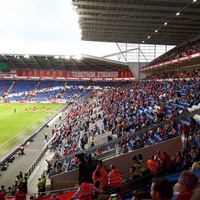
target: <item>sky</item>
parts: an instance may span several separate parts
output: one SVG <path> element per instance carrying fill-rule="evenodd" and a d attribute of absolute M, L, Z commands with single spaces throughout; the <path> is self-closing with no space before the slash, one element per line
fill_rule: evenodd
<path fill-rule="evenodd" d="M 55 55 L 77 55 L 84 54 L 98 56 L 103 56 L 119 52 L 118 46 L 114 43 L 91 42 L 81 41 L 81 36 L 78 23 L 78 17 L 72 7 L 71 0 L 0 0 L 0 54 L 22 54 Z"/>

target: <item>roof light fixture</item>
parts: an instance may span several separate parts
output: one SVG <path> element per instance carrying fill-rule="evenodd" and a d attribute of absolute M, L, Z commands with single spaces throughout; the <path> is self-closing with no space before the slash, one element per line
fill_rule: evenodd
<path fill-rule="evenodd" d="M 80 60 L 82 59 L 82 55 L 77 55 L 73 57 L 75 58 L 73 59 Z"/>
<path fill-rule="evenodd" d="M 70 56 L 67 55 L 63 57 L 66 59 L 70 59 Z"/>
<path fill-rule="evenodd" d="M 155 33 L 159 32 L 157 31 L 159 30 L 155 30 Z"/>
<path fill-rule="evenodd" d="M 168 23 L 166 22 L 164 23 L 165 27 Z"/>
<path fill-rule="evenodd" d="M 149 39 L 150 37 L 151 36 L 146 37 Z"/>
<path fill-rule="evenodd" d="M 28 58 L 26 59 L 30 58 L 30 55 L 24 55 L 24 58 Z"/>
<path fill-rule="evenodd" d="M 179 16 L 180 14 L 180 12 L 178 12 L 177 11 L 176 16 Z"/>

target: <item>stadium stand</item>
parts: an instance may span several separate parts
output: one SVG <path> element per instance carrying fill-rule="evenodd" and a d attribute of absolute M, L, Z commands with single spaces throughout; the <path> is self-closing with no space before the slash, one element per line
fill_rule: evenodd
<path fill-rule="evenodd" d="M 98 162 L 103 161 L 104 167 L 109 170 L 107 164 L 114 164 L 119 168 L 122 173 L 122 180 L 121 193 L 124 199 L 131 199 L 130 193 L 135 189 L 142 187 L 145 191 L 149 192 L 152 175 L 152 168 L 148 166 L 151 171 L 151 175 L 139 177 L 138 185 L 134 185 L 135 181 L 131 179 L 131 175 L 139 175 L 137 174 L 130 174 L 129 169 L 132 164 L 132 158 L 142 152 L 146 164 L 152 154 L 158 150 L 162 151 L 161 161 L 157 160 L 156 175 L 160 176 L 164 176 L 174 185 L 178 180 L 181 171 L 187 169 L 192 169 L 196 161 L 200 161 L 200 156 L 199 152 L 200 144 L 200 118 L 199 114 L 200 104 L 200 88 L 199 69 L 191 67 L 188 59 L 188 64 L 182 69 L 174 65 L 168 68 L 165 66 L 160 70 L 156 70 L 146 74 L 144 80 L 136 82 L 128 81 L 71 81 L 39 80 L 35 81 L 25 80 L 1 80 L 1 87 L 0 91 L 2 100 L 11 102 L 22 101 L 56 102 L 58 99 L 70 104 L 66 112 L 62 112 L 61 121 L 55 115 L 47 127 L 42 127 L 34 137 L 39 139 L 37 144 L 40 144 L 47 128 L 50 139 L 45 145 L 45 149 L 35 161 L 28 170 L 24 168 L 33 181 L 35 174 L 36 179 L 40 177 L 45 179 L 48 183 L 49 188 L 41 195 L 48 195 L 45 197 L 40 197 L 37 190 L 36 183 L 31 181 L 30 180 L 29 187 L 32 196 L 33 192 L 38 199 L 68 199 L 73 195 L 81 175 L 84 174 L 89 179 Z M 184 41 L 187 44 L 178 46 L 149 63 L 144 68 L 168 62 L 170 66 L 176 59 L 180 60 L 200 52 L 199 38 L 190 42 Z M 28 159 L 26 155 L 19 157 L 16 151 L 4 161 L 1 166 L 5 168 L 5 174 L 11 168 L 10 163 L 18 165 L 20 158 L 24 158 Z M 171 160 L 169 168 L 163 165 L 166 161 L 165 152 L 166 148 Z M 189 11 L 192 7 L 192 2 L 184 6 Z M 66 190 L 67 184 L 73 187 Z M 79 1 L 73 1 L 73 3 L 78 5 Z M 83 7 L 81 13 L 84 15 L 83 11 L 87 4 Z M 28 146 L 25 150 L 31 151 Z M 199 177 L 199 172 L 194 171 Z M 53 189 L 53 191 L 48 191 L 48 189 Z M 48 156 L 44 153 L 48 152 Z"/>

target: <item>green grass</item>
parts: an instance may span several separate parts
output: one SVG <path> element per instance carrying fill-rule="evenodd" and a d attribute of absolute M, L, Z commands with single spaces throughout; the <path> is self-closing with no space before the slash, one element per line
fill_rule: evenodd
<path fill-rule="evenodd" d="M 64 107 L 64 104 L 18 104 L 8 103 L 6 106 L 4 103 L 0 103 L 0 158 L 10 152 L 9 151 L 23 140 L 29 135 L 30 135 L 55 114 Z M 33 111 L 29 111 L 29 108 L 33 109 L 34 107 L 38 108 L 39 111 L 34 113 Z M 47 108 L 50 108 L 50 112 L 47 112 Z M 45 110 L 41 109 L 45 106 Z M 16 113 L 14 113 L 14 109 L 16 109 Z M 28 109 L 28 111 L 25 110 Z"/>

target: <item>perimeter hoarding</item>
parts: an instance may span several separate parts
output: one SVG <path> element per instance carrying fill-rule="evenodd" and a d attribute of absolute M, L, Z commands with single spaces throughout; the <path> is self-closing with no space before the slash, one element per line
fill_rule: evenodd
<path fill-rule="evenodd" d="M 43 77 L 58 79 L 56 78 L 75 79 L 82 79 L 87 78 L 92 79 L 99 78 L 103 79 L 108 78 L 135 78 L 130 70 L 111 71 L 73 71 L 55 70 L 17 70 L 17 76 L 20 77 L 28 77 L 26 78 L 34 77 L 45 78 Z"/>

